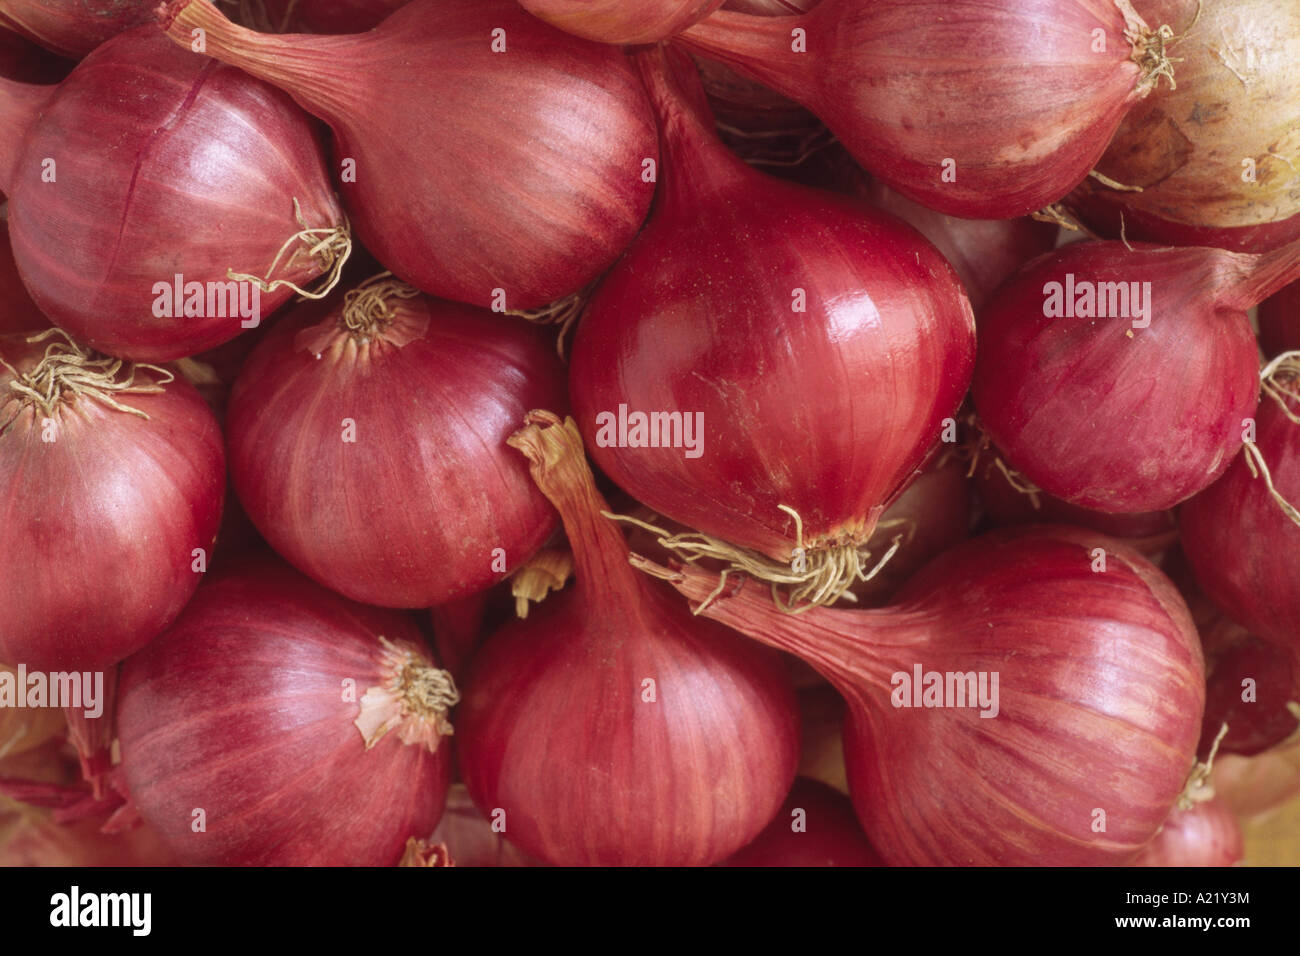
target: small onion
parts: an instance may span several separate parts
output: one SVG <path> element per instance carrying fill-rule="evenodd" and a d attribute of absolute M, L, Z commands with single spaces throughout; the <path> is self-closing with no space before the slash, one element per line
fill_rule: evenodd
<path fill-rule="evenodd" d="M 213 574 L 167 634 L 124 664 L 119 691 L 118 725 L 127 790 L 142 817 L 184 863 L 213 865 L 393 865 L 399 861 L 408 838 L 430 833 L 440 817 L 449 780 L 447 711 L 456 699 L 454 683 L 434 667 L 417 629 L 404 614 L 353 604 L 307 580 L 280 563 L 261 557 Z"/>
<path fill-rule="evenodd" d="M 1239 864 L 1244 857 L 1244 838 L 1241 826 L 1232 811 L 1222 800 L 1214 799 L 1197 803 L 1188 809 L 1176 809 L 1168 818 L 1157 835 L 1131 865 L 1141 867 L 1224 867 Z"/>

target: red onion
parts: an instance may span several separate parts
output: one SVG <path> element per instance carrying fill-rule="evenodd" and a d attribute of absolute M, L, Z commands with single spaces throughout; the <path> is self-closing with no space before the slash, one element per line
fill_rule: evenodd
<path fill-rule="evenodd" d="M 654 43 L 669 37 L 701 20 L 722 5 L 723 0 L 518 0 L 522 7 L 539 18 L 567 32 L 590 40 L 621 44 L 639 44 Z"/>
<path fill-rule="evenodd" d="M 7 27 L 64 56 L 80 59 L 114 36 L 151 20 L 158 0 L 0 0 L 0 28 Z"/>
<path fill-rule="evenodd" d="M 660 118 L 665 157 L 660 200 L 637 241 L 598 287 L 578 328 L 573 351 L 570 388 L 579 423 L 595 461 L 622 488 L 660 514 L 710 537 L 701 547 L 747 564 L 795 587 L 791 599 L 833 600 L 875 560 L 862 551 L 882 512 L 939 437 L 943 420 L 955 412 L 967 387 L 973 348 L 972 313 L 954 272 L 930 244 L 904 223 L 850 199 L 782 182 L 755 172 L 727 151 L 703 122 L 700 85 L 653 49 L 637 56 Z M 679 415 L 678 434 L 653 435 L 656 447 L 639 447 L 633 416 Z"/>
<path fill-rule="evenodd" d="M 627 547 L 615 525 L 600 514 L 606 508 L 586 465 L 576 424 L 537 410 L 509 441 L 529 459 L 534 479 L 559 510 L 575 556 L 576 582 L 493 635 L 474 656 L 459 717 L 458 749 L 463 778 L 484 816 L 502 821 L 506 838 L 528 854 L 557 865 L 709 865 L 726 857 L 756 837 L 778 809 L 795 775 L 799 723 L 788 677 L 780 660 L 712 623 L 694 618 L 674 594 L 629 568 Z"/>
<path fill-rule="evenodd" d="M 653 180 L 643 181 L 658 154 L 643 91 L 619 49 L 569 37 L 528 15 L 512 0 L 417 0 L 400 9 L 369 34 L 342 37 L 268 36 L 234 26 L 205 0 L 171 0 L 163 18 L 170 35 L 188 49 L 192 29 L 205 29 L 208 53 L 279 86 L 333 127 L 343 195 L 364 243 L 393 273 L 430 294 L 498 309 L 529 310 L 580 290 L 614 261 L 639 228 L 651 199 Z"/>
<path fill-rule="evenodd" d="M 1060 199 L 1085 176 L 1100 157 L 1124 114 L 1172 71 L 1158 32 L 1150 30 L 1125 0 L 1024 0 L 1015 4 L 989 4 L 983 0 L 825 0 L 803 16 L 774 18 L 721 11 L 679 36 L 678 41 L 692 52 L 714 57 L 804 105 L 818 115 L 868 170 L 913 200 L 950 215 L 989 219 L 1022 216 Z"/>
<path fill-rule="evenodd" d="M 1223 801 L 1215 799 L 1196 804 L 1188 809 L 1176 809 L 1170 816 L 1154 839 L 1142 851 L 1132 865 L 1142 867 L 1226 867 L 1240 863 L 1244 855 L 1244 839 L 1241 827 L 1233 813 Z"/>
<path fill-rule="evenodd" d="M 1300 422 L 1290 420 L 1291 415 L 1300 416 L 1300 384 L 1292 378 L 1287 408 L 1270 396 L 1261 401 L 1255 420 L 1255 448 L 1237 457 L 1222 478 L 1183 506 L 1180 516 L 1183 548 L 1199 586 L 1228 616 L 1259 637 L 1272 640 L 1300 655 L 1300 560 L 1300 518 L 1292 506 L 1300 502 Z M 1289 521 L 1285 509 L 1292 508 Z"/>
<path fill-rule="evenodd" d="M 1288 351 L 1300 351 L 1300 282 L 1294 282 L 1259 305 L 1258 316 L 1260 345 L 1266 358 L 1270 359 Z"/>
<path fill-rule="evenodd" d="M 872 867 L 883 865 L 861 830 L 849 799 L 826 784 L 800 776 L 795 782 L 784 804 L 767 828 L 750 844 L 727 860 L 724 865 L 735 867 L 807 867 L 811 866 Z"/>
<path fill-rule="evenodd" d="M 1091 227 L 1114 239 L 1124 230 L 1128 238 L 1181 245 L 1215 246 L 1236 251 L 1261 252 L 1300 238 L 1300 74 L 1300 5 L 1268 0 L 1140 0 L 1141 12 L 1153 23 L 1169 23 L 1180 36 L 1166 46 L 1176 63 L 1177 85 L 1145 99 L 1126 115 L 1096 168 L 1106 179 L 1087 179 L 1066 203 Z"/>
<path fill-rule="evenodd" d="M 1082 865 L 1123 863 L 1133 858 L 1167 817 L 1192 767 L 1204 700 L 1204 670 L 1195 628 L 1176 589 L 1154 566 L 1119 542 L 1073 528 L 1042 526 L 992 532 L 945 553 L 912 578 L 889 609 L 866 611 L 814 608 L 799 616 L 782 614 L 754 581 L 718 591 L 717 575 L 690 564 L 671 577 L 677 589 L 696 601 L 721 593 L 698 611 L 765 643 L 797 654 L 817 667 L 848 700 L 845 745 L 850 789 L 860 819 L 886 862 L 892 865 Z"/>
<path fill-rule="evenodd" d="M 1242 443 L 1242 420 L 1254 414 L 1259 394 L 1258 352 L 1245 311 L 1300 271 L 1300 244 L 1262 257 L 1205 248 L 1176 249 L 1108 242 L 1079 242 L 1036 259 L 1007 281 L 980 312 L 980 349 L 971 393 L 982 423 L 1011 466 L 1040 489 L 1080 507 L 1115 513 L 1159 511 L 1187 499 L 1225 472 Z"/>
<path fill-rule="evenodd" d="M 788 16 L 807 12 L 817 4 L 818 0 L 728 0 L 723 6 L 728 10 L 751 14 L 771 16 Z"/>
<path fill-rule="evenodd" d="M 445 672 L 436 670 L 413 623 L 403 614 L 352 604 L 277 563 L 263 558 L 211 576 L 175 625 L 122 668 L 118 714 L 122 764 L 131 798 L 142 817 L 185 863 L 228 865 L 395 865 L 409 837 L 430 833 L 440 817 L 449 780 L 448 747 L 439 741 L 452 730 L 446 718 L 457 692 Z"/>
<path fill-rule="evenodd" d="M 1300 670 L 1294 666 L 1288 648 L 1254 636 L 1227 618 L 1220 618 L 1200 630 L 1208 674 L 1205 717 L 1198 752 L 1204 759 L 1213 753 L 1258 754 L 1282 742 L 1300 730 Z"/>
<path fill-rule="evenodd" d="M 350 248 L 345 221 L 330 186 L 314 126 L 283 94 L 238 71 L 175 49 L 151 26 L 114 37 L 89 56 L 57 87 L 32 87 L 0 80 L 0 118 L 24 134 L 0 143 L 0 188 L 9 195 L 10 236 L 19 269 L 35 301 L 54 323 L 99 350 L 139 361 L 162 361 L 193 354 L 230 340 L 288 299 L 295 287 L 340 267 Z"/>
<path fill-rule="evenodd" d="M 0 528 L 0 608 L 4 608 L 4 626 L 0 633 L 0 660 L 41 670 L 103 670 L 140 648 L 172 622 L 197 587 L 219 523 L 224 482 L 224 458 L 220 431 L 209 409 L 191 386 L 156 367 L 130 365 L 92 353 L 52 331 L 30 342 L 21 336 L 0 336 L 0 486 L 4 495 Z"/>
<path fill-rule="evenodd" d="M 19 276 L 8 238 L 7 222 L 0 217 L 0 304 L 0 334 L 12 332 L 36 331 L 49 326 L 49 321 L 31 299 Z"/>
<path fill-rule="evenodd" d="M 539 549 L 555 527 L 555 514 L 505 441 L 530 408 L 564 403 L 564 371 L 542 332 L 528 323 L 425 297 L 385 274 L 355 289 L 321 321 L 315 313 L 284 318 L 247 361 L 231 396 L 227 425 L 232 483 L 254 524 L 276 551 L 309 576 L 351 599 L 388 607 L 429 607 L 490 586 Z"/>

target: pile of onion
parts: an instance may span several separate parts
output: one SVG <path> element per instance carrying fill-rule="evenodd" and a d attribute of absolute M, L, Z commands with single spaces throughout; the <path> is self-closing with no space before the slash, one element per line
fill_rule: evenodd
<path fill-rule="evenodd" d="M 333 128 L 339 187 L 362 242 L 396 276 L 433 295 L 502 310 L 531 310 L 581 290 L 616 258 L 640 227 L 651 199 L 657 155 L 653 126 L 643 93 L 623 54 L 615 47 L 571 37 L 525 13 L 514 0 L 417 0 L 400 8 L 369 33 L 342 36 L 264 35 L 234 25 L 206 0 L 171 0 L 161 17 L 170 37 L 188 51 L 193 29 L 205 30 L 206 53 L 276 85 Z"/>
<path fill-rule="evenodd" d="M 640 560 L 640 566 L 666 577 L 706 615 L 811 663 L 844 695 L 849 705 L 845 749 L 850 789 L 859 818 L 889 865 L 1116 865 L 1131 861 L 1158 830 L 1186 785 L 1200 731 L 1205 692 L 1204 669 L 1195 627 L 1177 590 L 1154 566 L 1119 542 L 1074 528 L 1039 526 L 993 532 L 948 551 L 912 578 L 887 609 L 861 611 L 813 607 L 802 615 L 782 614 L 754 581 L 731 582 L 691 564 L 672 574 Z"/>
<path fill-rule="evenodd" d="M 535 481 L 560 512 L 573 552 L 577 582 L 491 636 L 473 658 L 458 716 L 458 753 L 462 776 L 483 816 L 501 822 L 505 838 L 531 856 L 556 865 L 708 865 L 724 859 L 754 839 L 775 815 L 794 778 L 798 754 L 798 719 L 790 681 L 778 657 L 711 622 L 696 618 L 671 590 L 631 569 L 627 546 L 594 485 L 575 423 L 537 410 L 509 442 L 527 458 Z"/>
<path fill-rule="evenodd" d="M 1207 248 L 1170 248 L 1101 241 L 1073 243 L 1032 261 L 1008 279 L 979 314 L 980 348 L 971 394 L 981 422 L 1010 465 L 1035 486 L 1074 505 L 1115 514 L 1165 510 L 1204 489 L 1228 469 L 1243 442 L 1243 421 L 1255 414 L 1260 392 L 1258 349 L 1246 312 L 1300 274 L 1300 242 L 1260 257 Z"/>
<path fill-rule="evenodd" d="M 658 200 L 644 231 L 596 290 L 578 327 L 571 360 L 571 398 L 588 448 L 603 471 L 633 497 L 669 519 L 701 533 L 676 540 L 705 554 L 725 557 L 790 588 L 789 601 L 831 602 L 881 558 L 864 549 L 885 509 L 939 438 L 944 421 L 955 413 L 969 382 L 975 342 L 971 308 L 950 265 L 912 227 L 859 201 L 795 185 L 757 173 L 726 150 L 709 127 L 702 89 L 685 59 L 659 47 L 635 55 L 659 118 L 664 159 Z M 645 417 L 639 435 L 631 430 L 633 414 Z"/>
<path fill-rule="evenodd" d="M 212 413 L 194 388 L 160 367 L 121 362 L 86 349 L 61 332 L 51 330 L 28 339 L 20 333 L 0 338 L 0 512 L 8 516 L 0 525 L 0 660 L 44 670 L 101 670 L 143 647 L 173 621 L 193 594 L 206 568 L 220 520 L 225 478 L 222 436 Z"/>
<path fill-rule="evenodd" d="M 723 10 L 680 35 L 676 41 L 695 54 L 715 58 L 813 110 L 871 173 L 908 197 L 946 214 L 985 219 L 1008 218 L 1027 214 L 1063 198 L 1095 165 L 1125 114 L 1174 71 L 1159 30 L 1149 27 L 1126 0 L 1104 3 L 1087 0 L 1022 0 L 1013 4 L 990 4 L 981 0 L 824 0 L 800 17 L 767 17 Z"/>
<path fill-rule="evenodd" d="M 1103 176 L 1086 179 L 1066 202 L 1087 224 L 1106 235 L 1181 245 L 1205 245 L 1240 251 L 1264 251 L 1300 238 L 1300 42 L 1300 4 L 1270 0 L 1140 0 L 1141 12 L 1154 23 L 1169 24 L 1174 35 L 1164 42 L 1175 63 L 1177 85 L 1162 88 L 1129 110 L 1095 169 Z"/>
<path fill-rule="evenodd" d="M 0 123 L 13 132 L 0 139 L 0 189 L 7 194 L 10 239 L 19 271 L 35 303 L 57 325 L 98 350 L 138 361 L 163 361 L 191 355 L 230 340 L 287 300 L 295 289 L 326 273 L 337 274 L 351 247 L 346 222 L 327 175 L 318 135 L 311 122 L 284 94 L 242 72 L 177 49 L 148 24 L 104 42 L 56 87 L 38 87 L 0 79 Z"/>
<path fill-rule="evenodd" d="M 307 575 L 353 600 L 389 607 L 424 608 L 480 590 L 503 578 L 543 544 L 556 526 L 555 514 L 506 440 L 531 407 L 564 407 L 564 372 L 542 330 L 518 319 L 427 297 L 384 273 L 356 287 L 322 317 L 314 307 L 280 321 L 247 360 L 231 395 L 227 424 L 232 482 L 251 519 L 274 549 Z"/>
<path fill-rule="evenodd" d="M 279 562 L 263 558 L 211 576 L 174 626 L 122 667 L 118 713 L 122 766 L 133 806 L 183 863 L 211 865 L 394 865 L 410 837 L 430 834 L 441 816 L 450 774 L 448 712 L 457 699 L 455 684 L 433 662 L 417 629 L 406 615 L 352 603 L 307 580 Z"/>

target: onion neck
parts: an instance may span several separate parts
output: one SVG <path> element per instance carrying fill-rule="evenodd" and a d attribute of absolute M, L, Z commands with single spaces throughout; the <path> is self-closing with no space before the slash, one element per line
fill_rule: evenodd
<path fill-rule="evenodd" d="M 28 132 L 38 117 L 44 104 L 56 87 L 27 84 L 0 77 L 0 129 L 6 131 L 0 137 L 0 192 L 11 195 L 17 178 L 17 168 Z"/>
<path fill-rule="evenodd" d="M 1300 238 L 1268 253 L 1247 257 L 1250 263 L 1242 278 L 1231 284 L 1230 296 L 1233 303 L 1244 310 L 1263 302 L 1294 281 L 1300 280 Z"/>
<path fill-rule="evenodd" d="M 442 737 L 454 733 L 449 718 L 450 711 L 461 699 L 451 674 L 432 665 L 421 650 L 406 642 L 393 643 L 380 636 L 382 651 L 380 666 L 385 678 L 382 684 L 368 688 L 360 702 L 360 712 L 354 723 L 362 735 L 366 750 L 370 750 L 391 731 L 396 731 L 403 744 L 422 747 L 432 753 L 437 751 Z"/>
<path fill-rule="evenodd" d="M 562 420 L 551 411 L 537 410 L 527 413 L 524 427 L 508 438 L 508 443 L 527 457 L 533 480 L 559 513 L 572 549 L 578 589 L 588 609 L 612 612 L 630 621 L 630 608 L 626 605 L 646 584 L 629 563 L 629 550 L 623 535 L 613 521 L 601 514 L 608 511 L 608 506 L 596 487 L 593 475 L 587 463 L 581 437 L 573 417 Z"/>
<path fill-rule="evenodd" d="M 358 101 L 364 94 L 355 81 L 358 50 L 370 42 L 374 34 L 327 36 L 293 34 L 281 36 L 259 33 L 233 23 L 207 0 L 170 0 L 160 8 L 159 22 L 169 37 L 180 46 L 191 49 L 196 28 L 204 31 L 204 53 L 219 61 L 232 65 L 289 93 L 307 110 L 333 124 L 342 118 L 374 107 Z"/>
<path fill-rule="evenodd" d="M 926 612 L 895 609 L 853 610 L 813 607 L 796 614 L 783 612 L 774 604 L 770 591 L 752 580 L 741 578 L 744 584 L 736 585 L 720 580 L 718 574 L 688 563 L 675 572 L 669 572 L 637 555 L 632 563 L 648 573 L 667 579 L 679 592 L 697 604 L 696 613 L 714 619 L 766 645 L 797 656 L 817 670 L 849 701 L 886 700 L 891 692 L 893 675 L 901 669 L 909 672 L 918 655 L 928 645 L 933 627 L 932 616 Z"/>
<path fill-rule="evenodd" d="M 755 173 L 722 143 L 716 132 L 704 89 L 694 65 L 680 52 L 662 45 L 638 52 L 633 58 L 649 97 L 659 126 L 661 159 L 664 174 L 661 178 L 658 202 L 670 205 L 698 200 L 702 195 L 726 191 Z"/>
<path fill-rule="evenodd" d="M 818 14 L 815 7 L 812 12 L 798 16 L 769 17 L 721 10 L 677 36 L 673 41 L 690 51 L 725 64 L 788 98 L 806 103 L 811 91 L 810 54 L 794 52 L 792 31 L 798 27 L 811 35 L 810 20 Z"/>

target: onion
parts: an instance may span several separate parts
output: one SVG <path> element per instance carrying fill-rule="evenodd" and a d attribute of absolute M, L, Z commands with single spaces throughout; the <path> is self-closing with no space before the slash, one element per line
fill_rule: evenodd
<path fill-rule="evenodd" d="M 1167 46 L 1176 63 L 1177 85 L 1147 98 L 1126 115 L 1096 168 L 1106 179 L 1087 179 L 1066 203 L 1092 228 L 1117 238 L 1123 228 L 1129 238 L 1182 245 L 1216 246 L 1239 251 L 1261 252 L 1300 238 L 1300 21 L 1300 4 L 1263 0 L 1141 0 L 1141 12 L 1153 22 L 1170 23 L 1180 36 Z"/>
<path fill-rule="evenodd" d="M 571 38 L 525 13 L 513 0 L 418 0 L 401 8 L 370 33 L 345 37 L 267 36 L 234 26 L 205 0 L 171 0 L 162 19 L 172 37 L 188 49 L 192 30 L 205 29 L 208 53 L 279 86 L 333 127 L 344 197 L 364 244 L 395 274 L 431 295 L 516 311 L 536 308 L 581 290 L 613 261 L 637 232 L 650 202 L 654 183 L 641 179 L 658 155 L 644 94 L 619 49 Z"/>
<path fill-rule="evenodd" d="M 1273 642 L 1252 636 L 1243 628 L 1222 616 L 1200 630 L 1208 674 L 1204 725 L 1198 752 L 1204 758 L 1213 753 L 1258 754 L 1282 742 L 1300 730 L 1300 670 L 1294 666 L 1288 649 Z"/>
<path fill-rule="evenodd" d="M 855 201 L 762 176 L 728 153 L 702 120 L 699 84 L 653 49 L 637 56 L 659 114 L 665 156 L 661 197 L 646 227 L 593 295 L 575 336 L 570 383 L 575 412 L 595 461 L 622 488 L 658 513 L 709 537 L 700 547 L 792 585 L 791 600 L 833 600 L 874 561 L 863 550 L 882 512 L 910 476 L 962 400 L 972 362 L 974 321 L 955 274 L 931 245 L 905 224 Z M 616 423 L 622 413 L 680 415 L 680 435 L 654 436 L 659 447 L 632 447 L 637 433 Z"/>
<path fill-rule="evenodd" d="M 1258 316 L 1260 345 L 1266 358 L 1270 359 L 1288 351 L 1300 350 L 1300 282 L 1294 282 L 1259 305 Z"/>
<path fill-rule="evenodd" d="M 224 459 L 220 430 L 209 409 L 191 386 L 159 368 L 126 364 L 88 351 L 52 330 L 28 341 L 21 336 L 0 336 L 0 512 L 9 516 L 0 526 L 0 608 L 4 608 L 4 626 L 0 631 L 0 659 L 36 670 L 103 670 L 145 645 L 173 621 L 197 587 L 219 523 L 224 482 Z"/>
<path fill-rule="evenodd" d="M 0 0 L 0 28 L 7 27 L 64 56 L 80 59 L 114 36 L 151 20 L 158 0 Z"/>
<path fill-rule="evenodd" d="M 1252 757 L 1242 757 L 1229 754 L 1216 757 L 1211 778 L 1216 793 L 1238 816 L 1250 821 L 1262 819 L 1278 808 L 1300 796 L 1300 738 L 1285 745 Z"/>
<path fill-rule="evenodd" d="M 100 351 L 139 361 L 162 361 L 194 354 L 229 340 L 287 300 L 297 286 L 339 268 L 351 247 L 342 213 L 331 190 L 314 126 L 283 94 L 240 72 L 175 49 L 151 26 L 114 37 L 89 56 L 57 87 L 34 87 L 0 80 L 0 119 L 22 133 L 0 142 L 0 188 L 9 195 L 10 236 L 19 270 L 36 303 L 58 325 Z"/>
<path fill-rule="evenodd" d="M 1300 245 L 1261 257 L 1204 248 L 1176 249 L 1105 241 L 1073 243 L 1032 261 L 1005 283 L 979 314 L 980 349 L 971 393 L 981 421 L 1010 464 L 1036 487 L 1078 506 L 1111 513 L 1162 511 L 1208 486 L 1227 469 L 1242 443 L 1243 419 L 1253 416 L 1259 396 L 1258 349 L 1245 311 L 1300 271 Z"/>
<path fill-rule="evenodd" d="M 590 40 L 621 44 L 638 44 L 655 43 L 679 32 L 706 17 L 721 5 L 724 0 L 519 0 L 522 7 L 546 22 L 570 33 Z"/>
<path fill-rule="evenodd" d="M 564 403 L 564 371 L 541 330 L 521 321 L 427 298 L 385 274 L 355 289 L 321 321 L 315 313 L 283 319 L 248 360 L 232 393 L 227 424 L 232 482 L 252 521 L 275 550 L 309 576 L 353 600 L 389 607 L 423 608 L 486 588 L 535 552 L 555 529 L 556 515 L 505 441 L 530 408 Z"/>
<path fill-rule="evenodd" d="M 1232 811 L 1222 800 L 1215 799 L 1196 804 L 1188 809 L 1178 809 L 1172 813 L 1152 842 L 1147 845 L 1132 865 L 1142 867 L 1224 867 L 1239 864 L 1244 857 L 1244 839 L 1241 827 Z"/>
<path fill-rule="evenodd" d="M 1076 529 L 1042 526 L 996 531 L 950 550 L 912 578 L 889 609 L 866 611 L 813 608 L 798 617 L 779 612 L 756 583 L 720 588 L 716 575 L 689 564 L 669 578 L 688 598 L 707 601 L 698 611 L 765 643 L 797 654 L 817 667 L 848 700 L 845 747 L 853 803 L 877 850 L 889 865 L 1089 865 L 1126 863 L 1151 839 L 1172 808 L 1192 767 L 1204 701 L 1204 668 L 1194 626 L 1174 586 L 1141 556 L 1116 541 Z M 940 691 L 954 692 L 961 673 L 984 682 L 983 700 L 935 697 L 929 676 L 924 681 L 932 701 L 950 706 L 921 707 L 919 672 L 939 674 Z"/>
<path fill-rule="evenodd" d="M 49 321 L 31 299 L 19 276 L 8 237 L 8 223 L 0 217 L 0 334 L 39 330 L 49 326 Z"/>
<path fill-rule="evenodd" d="M 1300 560 L 1300 517 L 1293 510 L 1289 521 L 1284 509 L 1300 501 L 1300 424 L 1288 416 L 1300 415 L 1300 386 L 1294 378 L 1289 384 L 1287 407 L 1270 397 L 1261 402 L 1255 419 L 1255 448 L 1236 458 L 1221 479 L 1183 506 L 1180 515 L 1183 548 L 1199 586 L 1228 616 L 1258 637 L 1272 640 L 1300 655 Z"/>
<path fill-rule="evenodd" d="M 753 842 L 727 860 L 723 865 L 735 867 L 807 867 L 814 866 L 871 867 L 883 865 L 863 834 L 849 799 L 826 784 L 799 776 L 772 822 Z"/>
<path fill-rule="evenodd" d="M 982 0 L 826 0 L 799 18 L 757 17 L 723 10 L 678 37 L 689 51 L 716 58 L 813 110 L 870 172 L 909 198 L 947 214 L 982 219 L 1010 218 L 1030 213 L 1060 199 L 1084 177 L 1100 157 L 1124 114 L 1172 71 L 1159 32 L 1148 29 L 1126 0 L 1027 0 L 1014 4 L 990 4 Z"/>
<path fill-rule="evenodd" d="M 778 809 L 795 775 L 799 724 L 788 676 L 778 658 L 712 623 L 695 619 L 670 590 L 635 573 L 628 565 L 628 549 L 614 524 L 600 515 L 605 506 L 585 462 L 576 424 L 536 410 L 509 442 L 528 458 L 534 479 L 559 510 L 574 553 L 577 582 L 490 637 L 471 662 L 465 699 L 458 714 L 458 749 L 463 779 L 484 816 L 503 821 L 505 837 L 529 855 L 557 865 L 707 865 L 720 861 L 756 837 Z"/>
<path fill-rule="evenodd" d="M 430 833 L 440 817 L 449 780 L 448 747 L 439 741 L 452 730 L 446 716 L 457 695 L 447 673 L 435 669 L 416 628 L 406 615 L 350 603 L 265 557 L 211 577 L 168 633 L 124 664 L 119 691 L 118 723 L 123 767 L 129 793 L 141 816 L 185 863 L 228 865 L 393 865 L 400 859 L 408 837 Z"/>

